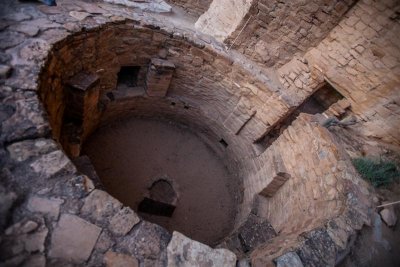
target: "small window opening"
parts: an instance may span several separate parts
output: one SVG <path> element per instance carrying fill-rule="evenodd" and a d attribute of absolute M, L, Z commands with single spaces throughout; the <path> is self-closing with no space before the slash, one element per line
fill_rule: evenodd
<path fill-rule="evenodd" d="M 116 100 L 115 99 L 114 94 L 111 92 L 109 92 L 106 94 L 108 98 L 112 101 Z"/>
<path fill-rule="evenodd" d="M 221 144 L 226 148 L 228 147 L 228 143 L 223 139 L 221 138 L 219 142 Z"/>
<path fill-rule="evenodd" d="M 171 102 L 171 106 L 175 106 L 177 104 L 175 102 Z"/>
<path fill-rule="evenodd" d="M 184 109 L 189 109 L 189 106 L 185 105 L 184 104 Z"/>
<path fill-rule="evenodd" d="M 122 66 L 118 74 L 118 78 L 117 87 L 136 87 L 138 83 L 138 78 L 140 70 L 140 66 Z"/>

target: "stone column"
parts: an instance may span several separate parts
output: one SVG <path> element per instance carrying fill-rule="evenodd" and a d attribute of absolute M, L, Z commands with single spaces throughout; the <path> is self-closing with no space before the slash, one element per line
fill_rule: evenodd
<path fill-rule="evenodd" d="M 164 97 L 166 96 L 175 68 L 175 65 L 169 61 L 156 58 L 152 58 L 148 71 L 146 79 L 146 91 L 149 96 Z"/>
<path fill-rule="evenodd" d="M 97 75 L 85 72 L 81 72 L 74 76 L 69 80 L 67 81 L 67 85 L 64 93 L 66 105 L 64 115 L 61 138 L 61 142 L 68 155 L 75 157 L 79 156 L 82 141 L 82 137 L 87 131 L 84 123 L 91 121 L 93 114 L 95 114 L 99 97 L 99 90 L 94 89 L 100 79 Z"/>

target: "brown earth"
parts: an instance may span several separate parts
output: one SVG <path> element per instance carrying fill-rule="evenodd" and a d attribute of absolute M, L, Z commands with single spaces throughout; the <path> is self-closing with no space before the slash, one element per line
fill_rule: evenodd
<path fill-rule="evenodd" d="M 103 184 L 108 192 L 122 202 L 137 211 L 138 205 L 148 193 L 148 189 L 154 181 L 160 178 L 166 178 L 172 180 L 174 189 L 178 194 L 178 201 L 174 212 L 171 218 L 139 213 L 143 218 L 160 225 L 171 231 L 176 230 L 196 240 L 212 245 L 216 244 L 232 230 L 236 212 L 236 184 L 228 170 L 210 147 L 186 127 L 170 122 L 130 118 L 116 122 L 100 129 L 89 138 L 85 145 L 83 154 L 88 154 Z M 215 146 L 220 145 L 216 139 Z"/>

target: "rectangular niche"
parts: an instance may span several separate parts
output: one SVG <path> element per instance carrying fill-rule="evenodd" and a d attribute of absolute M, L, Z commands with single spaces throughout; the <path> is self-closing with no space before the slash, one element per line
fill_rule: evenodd
<path fill-rule="evenodd" d="M 141 67 L 139 66 L 122 66 L 118 74 L 117 87 L 117 89 L 120 89 L 133 88 L 138 86 L 139 76 L 140 71 Z"/>
<path fill-rule="evenodd" d="M 340 100 L 344 98 L 334 87 L 327 82 L 325 82 L 323 86 L 315 92 L 299 106 L 296 113 L 298 114 L 301 113 L 313 114 L 322 113 L 329 109 L 330 106 L 334 104 Z"/>
<path fill-rule="evenodd" d="M 337 91 L 328 81 L 325 81 L 323 85 L 312 94 L 302 103 L 282 120 L 278 123 L 264 136 L 255 142 L 256 148 L 262 152 L 266 150 L 298 116 L 301 113 L 313 114 L 312 115 L 325 113 L 328 116 L 335 116 L 339 118 L 339 119 L 345 115 L 346 111 L 350 106 L 350 104 L 344 96 Z"/>

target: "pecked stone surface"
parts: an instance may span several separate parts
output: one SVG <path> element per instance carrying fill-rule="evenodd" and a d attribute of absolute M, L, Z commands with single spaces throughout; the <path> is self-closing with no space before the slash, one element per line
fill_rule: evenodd
<path fill-rule="evenodd" d="M 109 251 L 105 254 L 104 259 L 104 261 L 106 265 L 106 267 L 138 267 L 139 265 L 137 259 L 128 255 L 124 254 L 117 253 L 110 251 Z"/>
<path fill-rule="evenodd" d="M 187 267 L 192 266 L 222 266 L 226 267 L 231 266 L 236 266 L 236 257 L 233 253 L 228 250 L 224 249 L 212 249 L 206 245 L 200 243 L 192 240 L 186 237 L 178 232 L 174 232 L 171 240 L 169 244 L 167 249 L 168 253 L 168 267 L 172 267 L 183 266 Z"/>
<path fill-rule="evenodd" d="M 60 219 L 52 235 L 51 242 L 51 248 L 49 252 L 49 257 L 54 258 L 58 258 L 74 262 L 84 262 L 89 258 L 102 229 L 74 215 L 63 214 Z"/>
<path fill-rule="evenodd" d="M 279 267 L 302 267 L 304 266 L 299 257 L 295 252 L 289 252 L 285 254 L 276 259 L 276 266 Z"/>

